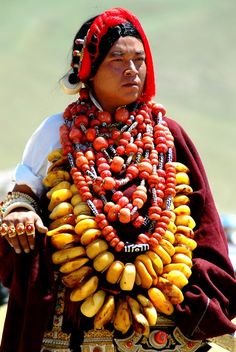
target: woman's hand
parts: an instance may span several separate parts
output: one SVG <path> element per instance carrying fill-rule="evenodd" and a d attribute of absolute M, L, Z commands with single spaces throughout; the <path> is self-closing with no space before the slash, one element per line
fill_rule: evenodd
<path fill-rule="evenodd" d="M 44 225 L 39 215 L 32 211 L 28 211 L 23 208 L 19 208 L 8 214 L 3 220 L 1 226 L 1 233 L 6 239 L 11 246 L 17 254 L 23 252 L 28 253 L 34 249 L 35 243 L 35 230 L 41 233 L 46 233 L 48 229 Z"/>

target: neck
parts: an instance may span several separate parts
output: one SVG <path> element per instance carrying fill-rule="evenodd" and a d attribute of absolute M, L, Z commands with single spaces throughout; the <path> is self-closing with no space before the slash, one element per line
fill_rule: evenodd
<path fill-rule="evenodd" d="M 116 105 L 103 102 L 95 97 L 95 94 L 90 90 L 89 89 L 89 94 L 90 98 L 93 103 L 98 109 L 100 111 L 106 111 L 112 114 L 120 107 L 120 105 Z"/>

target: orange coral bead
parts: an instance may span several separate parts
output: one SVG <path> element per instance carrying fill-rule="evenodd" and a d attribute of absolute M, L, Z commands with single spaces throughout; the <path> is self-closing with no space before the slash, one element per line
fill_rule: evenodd
<path fill-rule="evenodd" d="M 112 239 L 110 243 L 110 245 L 113 247 L 117 247 L 115 246 L 119 243 L 119 239 L 116 237 Z"/>
<path fill-rule="evenodd" d="M 114 247 L 116 248 L 114 248 L 116 252 L 118 252 L 122 251 L 125 245 L 123 241 L 119 241 L 119 243 Z"/>
<path fill-rule="evenodd" d="M 156 246 L 159 245 L 159 241 L 153 237 L 149 239 L 149 242 L 148 242 L 151 248 L 155 249 Z"/>
<path fill-rule="evenodd" d="M 103 149 L 106 149 L 108 147 L 108 143 L 106 139 L 105 138 L 100 136 L 100 137 L 95 138 L 95 140 L 93 142 L 94 149 L 97 151 L 99 151 Z"/>
<path fill-rule="evenodd" d="M 113 172 L 119 172 L 121 171 L 124 164 L 124 159 L 118 156 L 115 156 L 112 161 L 110 167 Z"/>
<path fill-rule="evenodd" d="M 142 199 L 140 198 L 135 198 L 133 201 L 133 205 L 138 207 L 139 209 L 142 208 L 142 207 L 144 203 Z"/>
<path fill-rule="evenodd" d="M 133 222 L 133 226 L 137 228 L 141 227 L 142 226 L 144 222 L 144 218 L 143 217 L 139 215 Z"/>
<path fill-rule="evenodd" d="M 116 205 L 115 205 L 111 207 L 110 208 L 107 215 L 108 220 L 113 222 L 116 221 L 117 221 L 118 217 L 118 213 L 120 209 L 120 207 Z"/>
<path fill-rule="evenodd" d="M 150 220 L 153 221 L 158 221 L 160 217 L 160 215 L 156 213 L 153 213 L 149 215 Z"/>
<path fill-rule="evenodd" d="M 103 188 L 107 190 L 111 190 L 115 188 L 116 184 L 116 182 L 113 177 L 110 177 L 108 176 L 104 178 L 103 183 Z"/>
<path fill-rule="evenodd" d="M 137 114 L 139 115 L 136 115 L 135 120 L 139 123 L 137 124 L 142 124 L 144 120 L 144 118 L 142 114 Z"/>
<path fill-rule="evenodd" d="M 101 229 L 106 228 L 104 227 L 108 226 L 108 222 L 105 218 L 104 220 L 102 220 L 98 223 L 98 227 Z"/>
<path fill-rule="evenodd" d="M 134 165 L 130 165 L 129 167 L 128 165 L 127 172 L 127 177 L 129 174 L 133 177 L 131 178 L 136 178 L 138 176 L 139 172 L 139 171 L 138 167 Z"/>
<path fill-rule="evenodd" d="M 103 229 L 102 227 L 102 232 L 103 236 L 106 236 L 113 231 L 114 231 L 113 227 L 110 225 L 105 226 Z"/>
<path fill-rule="evenodd" d="M 140 172 L 143 171 L 147 172 L 149 174 L 153 173 L 152 172 L 152 166 L 150 162 L 140 162 L 142 163 L 138 164 L 138 168 Z"/>
<path fill-rule="evenodd" d="M 91 193 L 90 192 L 86 192 L 84 193 L 83 193 L 81 197 L 82 197 L 82 199 L 84 202 L 88 200 L 91 200 L 93 197 Z"/>
<path fill-rule="evenodd" d="M 138 148 L 134 143 L 129 143 L 128 145 L 127 143 L 125 150 L 127 154 L 131 154 L 131 153 L 135 154 L 137 152 Z"/>
<path fill-rule="evenodd" d="M 112 202 L 107 202 L 104 206 L 104 212 L 107 213 L 109 212 L 110 208 L 112 208 L 115 204 Z"/>
<path fill-rule="evenodd" d="M 148 183 L 151 184 L 157 184 L 159 180 L 159 177 L 155 174 L 153 174 L 149 176 L 148 179 Z"/>
<path fill-rule="evenodd" d="M 123 208 L 120 210 L 119 217 L 119 221 L 122 223 L 129 223 L 131 218 L 130 211 L 128 208 Z"/>
<path fill-rule="evenodd" d="M 138 235 L 137 239 L 137 243 L 141 243 L 144 244 L 148 243 L 150 239 L 149 238 L 146 234 L 141 233 L 141 234 Z"/>
<path fill-rule="evenodd" d="M 93 150 L 89 149 L 85 152 L 85 157 L 86 157 L 88 161 L 95 161 L 95 155 Z"/>
<path fill-rule="evenodd" d="M 85 165 L 87 164 L 88 166 L 88 161 L 86 157 L 84 156 L 80 156 L 76 158 L 76 164 L 78 168 L 79 168 L 85 164 Z"/>
<path fill-rule="evenodd" d="M 105 238 L 108 242 L 109 242 L 115 238 L 117 237 L 115 233 L 112 231 L 106 235 Z"/>
<path fill-rule="evenodd" d="M 134 198 L 139 198 L 143 200 L 144 203 L 147 199 L 147 195 L 146 192 L 145 192 L 141 190 L 137 190 L 135 191 L 134 192 L 132 196 L 134 200 Z"/>
<path fill-rule="evenodd" d="M 161 214 L 162 209 L 158 206 L 151 206 L 148 211 L 148 215 L 152 214 L 153 213 Z"/>
<path fill-rule="evenodd" d="M 116 203 L 119 204 L 121 208 L 125 207 L 129 202 L 129 199 L 125 196 L 121 196 L 123 197 L 119 198 L 118 202 Z"/>

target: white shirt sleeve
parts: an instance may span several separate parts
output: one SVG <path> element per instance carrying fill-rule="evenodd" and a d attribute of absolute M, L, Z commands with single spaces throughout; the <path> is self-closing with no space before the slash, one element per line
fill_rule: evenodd
<path fill-rule="evenodd" d="M 63 124 L 63 120 L 62 113 L 51 116 L 42 122 L 42 123 L 33 134 L 27 143 L 25 149 L 23 153 L 23 157 L 21 163 L 16 166 L 14 177 L 14 182 L 19 185 L 25 185 L 29 186 L 36 195 L 39 196 L 43 193 L 44 187 L 42 181 L 46 174 L 49 165 L 47 157 L 50 152 L 55 149 L 61 148 L 59 130 L 60 126 Z"/>

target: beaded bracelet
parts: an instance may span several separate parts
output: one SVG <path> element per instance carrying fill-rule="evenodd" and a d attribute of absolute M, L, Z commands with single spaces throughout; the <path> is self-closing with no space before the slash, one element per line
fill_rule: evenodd
<path fill-rule="evenodd" d="M 0 203 L 0 216 L 2 219 L 6 217 L 11 211 L 17 208 L 22 207 L 29 210 L 39 213 L 39 208 L 37 203 L 32 197 L 27 194 L 20 192 L 9 192 L 6 198 L 3 202 Z"/>

